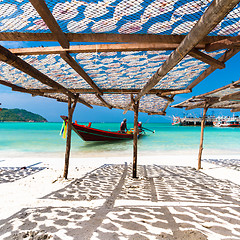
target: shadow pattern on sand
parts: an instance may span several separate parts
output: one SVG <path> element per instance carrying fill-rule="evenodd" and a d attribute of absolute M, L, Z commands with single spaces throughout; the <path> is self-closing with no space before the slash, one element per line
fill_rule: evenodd
<path fill-rule="evenodd" d="M 131 179 L 132 167 L 124 165 L 105 165 L 88 174 L 83 178 L 74 181 L 63 189 L 43 197 L 63 201 L 62 207 L 49 206 L 24 209 L 10 217 L 0 222 L 0 233 L 1 239 L 22 239 L 23 234 L 30 231 L 34 233 L 42 231 L 51 239 L 105 239 L 167 239 L 171 240 L 175 239 L 184 240 L 207 239 L 207 236 L 214 236 L 218 239 L 240 239 L 240 186 L 227 181 L 220 181 L 188 167 L 162 166 L 155 165 L 138 167 L 138 179 Z M 97 207 L 86 206 L 72 207 L 63 205 L 68 201 L 84 200 L 91 202 L 92 198 L 96 201 L 104 199 L 104 204 Z M 36 237 L 31 239 L 45 239 Z"/>
<path fill-rule="evenodd" d="M 45 169 L 44 167 L 31 167 L 33 168 L 27 167 L 21 167 L 23 168 L 17 167 L 1 167 L 0 170 L 0 184 L 4 183 L 13 182 L 23 178 L 27 177 Z"/>
<path fill-rule="evenodd" d="M 203 161 L 214 164 L 224 167 L 225 167 L 235 170 L 240 171 L 240 159 L 202 159 L 202 161 Z"/>
<path fill-rule="evenodd" d="M 51 193 L 43 198 L 54 199 L 69 201 L 74 201 L 85 200 L 89 201 L 97 199 L 103 199 L 109 197 L 114 189 L 118 183 L 124 170 L 125 166 L 123 165 L 112 165 L 108 164 L 110 165 L 105 165 L 88 173 L 83 177 L 79 179 L 74 180 L 67 186 L 65 188 L 55 192 Z"/>

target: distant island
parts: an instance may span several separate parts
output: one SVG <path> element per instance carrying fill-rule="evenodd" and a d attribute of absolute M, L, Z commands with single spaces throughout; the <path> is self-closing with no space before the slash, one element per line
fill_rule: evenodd
<path fill-rule="evenodd" d="M 0 122 L 47 122 L 47 120 L 41 116 L 25 110 L 23 109 L 12 109 L 2 108 L 2 109 L 0 112 Z"/>

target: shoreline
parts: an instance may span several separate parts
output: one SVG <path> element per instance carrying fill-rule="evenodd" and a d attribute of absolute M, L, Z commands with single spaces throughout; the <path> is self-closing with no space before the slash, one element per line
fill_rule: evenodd
<path fill-rule="evenodd" d="M 58 158 L 64 158 L 65 154 L 65 151 L 53 152 L 46 152 L 38 151 L 40 152 L 28 151 L 18 151 L 10 150 L 8 151 L 4 150 L 0 150 L 0 158 L 33 158 L 37 157 Z M 103 151 L 90 151 L 92 150 L 86 151 L 87 150 L 79 151 L 71 150 L 71 158 L 96 158 L 101 157 L 99 158 L 110 157 L 115 157 L 119 156 L 119 154 L 123 157 L 132 157 L 133 153 L 132 148 L 129 152 L 129 150 L 122 151 L 120 150 L 110 151 L 112 150 L 107 151 L 101 150 Z M 183 157 L 184 156 L 191 156 L 198 157 L 198 149 L 194 149 L 192 150 L 174 150 L 144 151 L 138 150 L 138 157 L 144 156 L 142 157 L 151 156 L 153 157 L 158 156 L 169 156 L 167 155 Z M 202 158 L 210 156 L 240 156 L 240 150 L 210 149 L 204 149 L 202 154 Z"/>

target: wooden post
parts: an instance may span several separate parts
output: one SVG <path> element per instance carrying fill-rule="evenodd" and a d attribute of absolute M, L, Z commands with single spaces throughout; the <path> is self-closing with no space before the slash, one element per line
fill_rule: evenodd
<path fill-rule="evenodd" d="M 73 105 L 72 104 L 72 100 L 69 96 L 68 101 L 68 114 L 67 131 L 66 149 L 65 155 L 65 159 L 64 172 L 63 176 L 66 180 L 68 175 L 69 161 L 71 145 L 71 138 L 72 122 L 72 118 L 74 110 L 75 109 L 79 93 L 77 96 L 74 100 Z"/>
<path fill-rule="evenodd" d="M 138 113 L 139 105 L 139 101 L 138 101 L 136 102 L 135 102 L 133 106 L 134 110 L 134 128 L 133 145 L 133 178 L 137 178 L 137 148 L 138 132 Z"/>
<path fill-rule="evenodd" d="M 203 115 L 201 123 L 201 131 L 200 144 L 199 148 L 198 163 L 198 170 L 202 169 L 201 168 L 201 160 L 203 148 L 203 144 L 204 130 L 205 125 L 206 111 L 207 113 L 208 106 L 205 105 L 203 112 Z"/>

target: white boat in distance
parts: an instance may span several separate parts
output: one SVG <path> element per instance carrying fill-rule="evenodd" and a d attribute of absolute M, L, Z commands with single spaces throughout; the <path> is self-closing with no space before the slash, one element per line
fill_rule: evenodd
<path fill-rule="evenodd" d="M 219 117 L 211 116 L 207 116 L 205 121 L 205 125 L 207 126 L 224 127 L 240 127 L 240 117 L 238 116 L 228 117 L 230 116 L 223 116 Z M 184 117 L 182 118 L 173 116 L 173 120 L 172 125 L 183 126 L 200 126 L 202 118 L 200 117 Z"/>
<path fill-rule="evenodd" d="M 235 116 L 231 117 L 218 117 L 217 116 L 216 121 L 213 122 L 213 125 L 216 127 L 240 127 L 240 118 L 238 116 Z"/>

